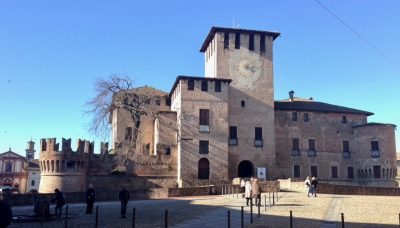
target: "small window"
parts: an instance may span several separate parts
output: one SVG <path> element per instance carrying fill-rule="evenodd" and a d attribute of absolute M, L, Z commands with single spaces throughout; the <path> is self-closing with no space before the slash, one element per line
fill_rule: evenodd
<path fill-rule="evenodd" d="M 317 166 L 311 166 L 311 175 L 312 177 L 316 177 L 317 178 L 318 177 Z"/>
<path fill-rule="evenodd" d="M 380 170 L 380 166 L 373 166 L 374 178 L 378 179 L 381 178 Z"/>
<path fill-rule="evenodd" d="M 377 141 L 371 141 L 371 157 L 380 157 L 379 144 L 379 142 Z"/>
<path fill-rule="evenodd" d="M 337 166 L 332 166 L 331 169 L 332 178 L 338 178 L 338 171 Z"/>
<path fill-rule="evenodd" d="M 241 107 L 245 107 L 245 101 L 243 99 L 241 102 Z"/>
<path fill-rule="evenodd" d="M 200 115 L 199 124 L 202 125 L 209 125 L 209 109 L 200 109 Z"/>
<path fill-rule="evenodd" d="M 310 121 L 309 120 L 309 118 L 308 113 L 304 113 L 303 117 L 303 121 L 306 122 Z"/>
<path fill-rule="evenodd" d="M 252 34 L 250 35 L 249 36 L 249 50 L 254 51 L 254 35 Z"/>
<path fill-rule="evenodd" d="M 17 189 L 19 189 L 19 184 L 15 184 L 14 188 L 15 187 Z"/>
<path fill-rule="evenodd" d="M 237 134 L 237 127 L 235 126 L 230 126 L 229 129 L 229 145 L 238 145 Z"/>
<path fill-rule="evenodd" d="M 226 32 L 224 34 L 224 49 L 229 49 L 229 34 L 230 33 Z"/>
<path fill-rule="evenodd" d="M 292 115 L 292 119 L 293 121 L 297 121 L 297 112 L 293 112 Z"/>
<path fill-rule="evenodd" d="M 155 106 L 160 106 L 160 102 L 161 104 L 160 100 L 156 99 L 158 100 L 155 100 Z"/>
<path fill-rule="evenodd" d="M 166 98 L 166 106 L 171 106 L 171 98 Z"/>
<path fill-rule="evenodd" d="M 132 138 L 132 127 L 126 127 L 125 134 L 125 140 L 131 140 Z"/>
<path fill-rule="evenodd" d="M 240 49 L 240 33 L 236 33 L 235 36 L 235 49 Z"/>
<path fill-rule="evenodd" d="M 35 180 L 32 180 L 31 182 L 31 186 L 35 186 Z"/>
<path fill-rule="evenodd" d="M 312 156 L 316 156 L 315 145 L 315 139 L 310 139 L 308 140 L 309 146 L 309 154 L 307 155 Z"/>
<path fill-rule="evenodd" d="M 300 165 L 294 165 L 294 178 L 300 178 Z"/>
<path fill-rule="evenodd" d="M 171 154 L 171 150 L 168 146 L 166 149 L 165 147 L 165 155 L 170 155 Z"/>
<path fill-rule="evenodd" d="M 265 36 L 260 36 L 260 52 L 265 52 Z"/>
<path fill-rule="evenodd" d="M 193 92 L 194 88 L 194 80 L 193 79 L 189 79 L 188 82 L 188 90 L 192 90 Z"/>
<path fill-rule="evenodd" d="M 346 124 L 347 123 L 347 119 L 346 116 L 342 116 L 342 124 Z"/>
<path fill-rule="evenodd" d="M 34 158 L 32 156 L 32 152 L 28 152 L 28 158 Z"/>
<path fill-rule="evenodd" d="M 199 153 L 202 154 L 208 154 L 209 152 L 209 141 L 204 141 L 200 140 L 199 143 Z"/>
<path fill-rule="evenodd" d="M 354 179 L 354 171 L 353 167 L 349 167 L 347 168 L 348 174 L 348 178 L 350 179 Z"/>
<path fill-rule="evenodd" d="M 292 156 L 300 156 L 299 143 L 299 139 L 297 138 L 292 138 L 292 145 L 293 147 L 292 152 Z"/>
<path fill-rule="evenodd" d="M 8 162 L 6 163 L 5 172 L 11 172 L 12 170 L 12 163 L 10 162 Z"/>
<path fill-rule="evenodd" d="M 201 83 L 201 91 L 208 91 L 208 81 L 204 80 L 202 80 Z"/>
<path fill-rule="evenodd" d="M 221 92 L 221 81 L 215 81 L 215 92 Z"/>
<path fill-rule="evenodd" d="M 150 105 L 150 99 L 145 99 L 144 101 L 144 105 Z"/>
<path fill-rule="evenodd" d="M 257 147 L 261 147 L 263 146 L 262 133 L 262 128 L 260 127 L 255 127 L 255 138 L 254 145 Z"/>

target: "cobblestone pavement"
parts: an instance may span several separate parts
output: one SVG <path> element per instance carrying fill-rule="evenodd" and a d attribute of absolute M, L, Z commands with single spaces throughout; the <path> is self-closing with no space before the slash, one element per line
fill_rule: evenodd
<path fill-rule="evenodd" d="M 271 227 L 290 227 L 290 212 L 292 212 L 292 227 L 342 228 L 341 217 L 343 212 L 345 227 L 385 227 L 390 228 L 399 227 L 400 197 L 386 196 L 372 196 L 338 195 L 319 194 L 318 197 L 307 197 L 304 193 L 294 192 L 279 192 L 278 199 L 272 207 L 265 207 L 268 203 L 267 193 L 262 195 L 262 205 L 259 218 L 257 212 L 258 208 L 253 206 L 253 222 L 250 224 L 250 207 L 245 206 L 245 199 L 225 196 L 212 196 L 186 197 L 152 200 L 129 201 L 127 219 L 120 218 L 120 202 L 96 202 L 94 210 L 99 206 L 98 227 L 132 227 L 133 208 L 136 208 L 135 221 L 136 227 L 165 227 L 165 211 L 168 210 L 168 224 L 170 228 L 197 227 L 205 228 L 210 227 L 228 227 L 228 212 L 229 210 L 231 227 L 241 227 L 241 207 L 244 206 L 244 225 L 248 228 Z M 68 227 L 95 227 L 96 214 L 84 215 L 86 204 L 69 204 L 68 209 L 70 214 L 79 214 L 76 218 L 68 219 Z M 31 223 L 12 223 L 8 228 L 24 227 L 65 227 L 65 219 L 45 222 L 43 226 L 39 222 Z M 13 208 L 13 215 L 24 214 L 31 214 L 33 206 L 17 206 Z M 54 205 L 50 206 L 53 212 Z"/>

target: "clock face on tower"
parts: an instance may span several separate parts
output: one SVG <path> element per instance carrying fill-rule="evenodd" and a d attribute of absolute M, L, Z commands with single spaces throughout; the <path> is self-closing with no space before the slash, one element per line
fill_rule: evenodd
<path fill-rule="evenodd" d="M 248 77 L 253 75 L 257 70 L 257 65 L 256 67 L 255 61 L 249 58 L 244 56 L 237 59 L 235 63 L 235 71 L 240 75 L 244 77 Z"/>

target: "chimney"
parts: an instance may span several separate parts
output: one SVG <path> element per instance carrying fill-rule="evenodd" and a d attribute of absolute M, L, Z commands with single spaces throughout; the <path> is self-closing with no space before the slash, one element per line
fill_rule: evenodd
<path fill-rule="evenodd" d="M 289 93 L 290 98 L 289 96 L 290 103 L 291 102 L 295 101 L 294 100 L 293 96 L 294 92 L 292 89 Z"/>

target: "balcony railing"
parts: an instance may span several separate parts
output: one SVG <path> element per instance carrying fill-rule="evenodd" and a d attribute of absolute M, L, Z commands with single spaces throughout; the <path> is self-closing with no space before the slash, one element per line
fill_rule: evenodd
<path fill-rule="evenodd" d="M 238 139 L 229 139 L 229 145 L 238 145 Z"/>
<path fill-rule="evenodd" d="M 380 157 L 380 151 L 378 150 L 372 150 L 371 153 L 371 157 L 375 158 Z"/>
<path fill-rule="evenodd" d="M 263 145 L 263 140 L 254 140 L 254 146 L 257 147 L 262 147 Z"/>
<path fill-rule="evenodd" d="M 348 151 L 344 151 L 343 154 L 343 158 L 350 158 L 350 152 Z"/>
<path fill-rule="evenodd" d="M 308 152 L 308 156 L 316 156 L 316 151 L 314 150 L 309 150 Z"/>
<path fill-rule="evenodd" d="M 294 150 L 293 148 L 292 152 L 292 156 L 300 156 L 300 151 L 298 150 Z"/>

